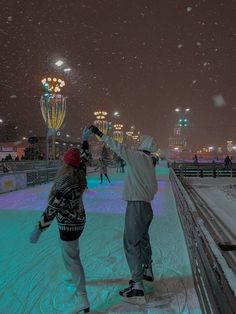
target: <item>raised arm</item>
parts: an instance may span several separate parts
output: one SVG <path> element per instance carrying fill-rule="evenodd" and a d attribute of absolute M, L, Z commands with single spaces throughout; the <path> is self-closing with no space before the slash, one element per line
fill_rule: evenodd
<path fill-rule="evenodd" d="M 128 163 L 131 163 L 136 154 L 136 152 L 128 148 L 124 145 L 114 140 L 109 136 L 105 135 L 96 127 L 92 125 L 89 128 L 94 134 L 100 137 L 101 137 L 102 141 L 106 143 L 111 149 L 114 152 L 118 155 Z"/>

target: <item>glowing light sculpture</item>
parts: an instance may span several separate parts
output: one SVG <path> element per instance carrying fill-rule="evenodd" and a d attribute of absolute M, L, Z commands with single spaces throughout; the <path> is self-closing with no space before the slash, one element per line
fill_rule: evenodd
<path fill-rule="evenodd" d="M 120 143 L 122 143 L 124 139 L 124 133 L 122 129 L 123 129 L 123 124 L 115 124 L 113 125 L 114 129 L 113 134 L 113 139 L 119 142 Z"/>
<path fill-rule="evenodd" d="M 46 153 L 48 161 L 48 141 L 49 131 L 52 138 L 52 155 L 55 160 L 55 135 L 56 133 L 62 125 L 64 121 L 66 112 L 66 98 L 60 94 L 61 90 L 65 85 L 65 81 L 60 78 L 52 77 L 46 77 L 48 78 L 43 78 L 41 82 L 42 82 L 44 91 L 43 95 L 41 96 L 40 105 L 43 118 L 46 124 L 47 130 L 46 139 L 47 151 Z"/>
<path fill-rule="evenodd" d="M 41 96 L 40 107 L 41 105 L 41 110 L 43 117 L 44 120 L 47 125 L 48 129 L 51 129 L 52 132 L 55 133 L 59 130 L 63 123 L 65 118 L 66 110 L 66 98 L 63 96 L 59 94 L 52 94 L 48 97 L 47 101 L 44 96 Z"/>
<path fill-rule="evenodd" d="M 98 111 L 94 112 L 94 114 L 96 118 L 95 122 L 94 120 L 94 125 L 104 134 L 106 135 L 108 131 L 108 121 L 106 120 L 107 112 L 105 111 Z M 100 140 L 100 137 L 97 136 L 98 140 Z"/>

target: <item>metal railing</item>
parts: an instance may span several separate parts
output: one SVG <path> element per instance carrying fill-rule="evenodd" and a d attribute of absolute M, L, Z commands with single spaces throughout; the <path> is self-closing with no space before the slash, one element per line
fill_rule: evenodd
<path fill-rule="evenodd" d="M 230 166 L 226 167 L 223 163 L 196 163 L 198 164 L 190 163 L 175 162 L 167 164 L 173 169 L 177 176 L 182 177 L 180 176 L 193 177 L 236 177 L 236 163 L 234 163 Z"/>
<path fill-rule="evenodd" d="M 231 278 L 235 278 L 235 275 L 228 266 L 219 248 L 212 238 L 203 220 L 200 216 L 197 206 L 193 202 L 175 173 L 174 173 L 173 169 L 170 169 L 170 179 L 175 197 L 179 216 L 183 228 L 189 254 L 196 289 L 203 313 L 222 314 L 229 314 L 236 313 L 236 299 L 235 290 L 232 286 Z"/>
<path fill-rule="evenodd" d="M 40 169 L 46 169 L 48 164 L 48 168 L 59 168 L 60 164 L 61 166 L 61 161 L 59 160 L 49 160 L 47 165 L 47 161 L 43 160 L 37 160 L 33 161 L 4 161 L 0 162 L 0 173 L 9 172 L 15 172 L 29 170 Z M 4 167 L 6 167 L 8 171 L 4 171 Z"/>

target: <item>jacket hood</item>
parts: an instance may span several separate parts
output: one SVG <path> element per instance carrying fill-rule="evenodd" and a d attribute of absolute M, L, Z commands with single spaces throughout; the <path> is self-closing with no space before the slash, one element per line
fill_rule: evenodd
<path fill-rule="evenodd" d="M 148 151 L 152 153 L 157 151 L 157 145 L 154 139 L 150 136 L 146 135 L 142 135 L 140 138 L 140 143 L 138 147 L 138 150 L 144 150 Z"/>

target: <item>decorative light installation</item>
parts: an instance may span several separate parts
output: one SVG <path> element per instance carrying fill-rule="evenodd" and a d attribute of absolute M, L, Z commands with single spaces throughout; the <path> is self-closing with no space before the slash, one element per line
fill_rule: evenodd
<path fill-rule="evenodd" d="M 132 139 L 135 141 L 137 141 L 139 138 L 139 136 L 137 135 L 132 135 Z"/>
<path fill-rule="evenodd" d="M 62 90 L 60 89 L 65 86 L 65 82 L 60 78 L 58 79 L 55 77 L 52 78 L 50 77 L 46 78 L 43 78 L 41 81 L 43 85 L 45 91 L 48 91 L 50 93 L 58 93 Z"/>
<path fill-rule="evenodd" d="M 56 133 L 62 125 L 64 121 L 66 112 L 66 98 L 63 96 L 59 94 L 51 94 L 48 98 L 48 100 L 45 99 L 45 96 L 41 96 L 40 107 L 41 105 L 41 110 L 43 117 L 44 120 L 47 125 L 48 129 L 51 129 L 51 132 Z"/>
<path fill-rule="evenodd" d="M 105 111 L 98 111 L 94 112 L 94 114 L 96 118 L 95 122 L 94 120 L 94 124 L 103 134 L 107 134 L 108 130 L 108 121 L 106 120 L 107 112 Z M 99 137 L 96 138 L 100 139 Z"/>
<path fill-rule="evenodd" d="M 65 85 L 65 81 L 60 78 L 52 77 L 46 77 L 41 80 L 43 86 L 44 92 L 42 96 L 41 95 L 40 105 L 43 118 L 46 124 L 47 129 L 46 138 L 46 158 L 48 161 L 48 136 L 51 135 L 52 137 L 52 156 L 55 160 L 55 135 L 56 133 L 62 125 L 64 121 L 66 112 L 66 98 L 60 94 L 61 90 Z M 50 130 L 50 135 L 49 133 Z"/>
<path fill-rule="evenodd" d="M 132 137 L 132 136 L 134 133 L 135 126 L 131 126 L 129 131 L 126 132 L 126 134 L 128 137 Z"/>
<path fill-rule="evenodd" d="M 232 152 L 233 150 L 233 141 L 227 141 L 227 148 L 228 152 Z"/>
<path fill-rule="evenodd" d="M 124 139 L 124 133 L 122 129 L 123 129 L 123 124 L 115 124 L 113 125 L 114 129 L 113 134 L 113 139 L 119 142 L 120 143 L 122 143 Z"/>

